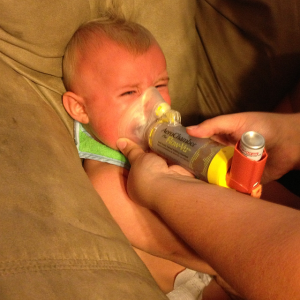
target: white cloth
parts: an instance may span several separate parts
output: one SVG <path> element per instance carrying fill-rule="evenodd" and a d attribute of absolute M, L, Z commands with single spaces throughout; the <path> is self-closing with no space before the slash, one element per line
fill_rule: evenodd
<path fill-rule="evenodd" d="M 202 273 L 188 269 L 185 270 L 178 274 L 175 280 L 174 285 L 174 290 L 167 294 L 167 297 L 171 300 L 201 300 L 202 298 L 203 289 L 208 285 L 212 278 L 207 274 Z"/>

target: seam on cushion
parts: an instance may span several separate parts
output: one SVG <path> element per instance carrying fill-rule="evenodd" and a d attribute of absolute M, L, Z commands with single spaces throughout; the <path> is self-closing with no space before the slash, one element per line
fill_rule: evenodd
<path fill-rule="evenodd" d="M 97 13 L 96 15 L 97 9 L 97 1 L 93 0 L 89 0 L 88 3 L 89 3 L 90 13 L 90 19 L 93 19 L 97 17 Z"/>
<path fill-rule="evenodd" d="M 22 260 L 8 261 L 0 263 L 0 276 L 4 276 L 27 272 L 53 271 L 54 270 L 111 270 L 128 271 L 132 273 L 140 274 L 139 271 L 142 271 L 142 268 L 137 265 L 128 264 L 123 262 L 117 261 L 105 260 L 71 259 L 63 259 L 59 260 L 51 259 L 44 259 L 42 260 Z"/>

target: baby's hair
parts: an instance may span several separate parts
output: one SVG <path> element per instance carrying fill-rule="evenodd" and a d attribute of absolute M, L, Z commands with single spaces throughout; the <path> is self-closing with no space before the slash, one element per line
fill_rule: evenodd
<path fill-rule="evenodd" d="M 102 37 L 104 36 L 115 42 L 133 54 L 137 55 L 145 53 L 156 41 L 152 34 L 144 27 L 136 23 L 126 20 L 122 17 L 115 16 L 111 14 L 82 24 L 74 34 L 71 39 L 66 48 L 63 60 L 63 78 L 64 84 L 67 90 L 71 90 L 71 82 L 75 75 L 75 71 L 78 60 L 82 54 L 86 52 L 88 49 L 97 51 L 102 44 Z"/>

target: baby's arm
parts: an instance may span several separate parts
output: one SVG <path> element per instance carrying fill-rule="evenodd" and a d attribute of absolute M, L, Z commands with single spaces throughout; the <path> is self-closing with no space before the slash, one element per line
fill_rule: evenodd
<path fill-rule="evenodd" d="M 131 201 L 126 192 L 127 179 L 128 171 L 120 167 L 108 164 L 90 160 L 85 160 L 84 165 L 85 170 L 91 181 L 94 187 L 97 191 L 106 205 L 113 217 L 133 246 L 146 252 L 175 262 L 186 267 L 202 272 L 212 274 L 216 273 L 203 261 L 176 235 L 170 230 L 167 226 L 154 212 Z"/>

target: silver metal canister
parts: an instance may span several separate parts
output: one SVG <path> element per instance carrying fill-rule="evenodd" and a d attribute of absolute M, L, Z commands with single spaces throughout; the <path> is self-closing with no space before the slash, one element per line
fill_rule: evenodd
<path fill-rule="evenodd" d="M 261 159 L 263 152 L 265 144 L 265 140 L 263 136 L 260 134 L 254 131 L 248 131 L 243 134 L 240 141 L 240 147 L 239 145 L 240 150 L 244 155 L 250 159 L 255 161 L 259 161 Z"/>

